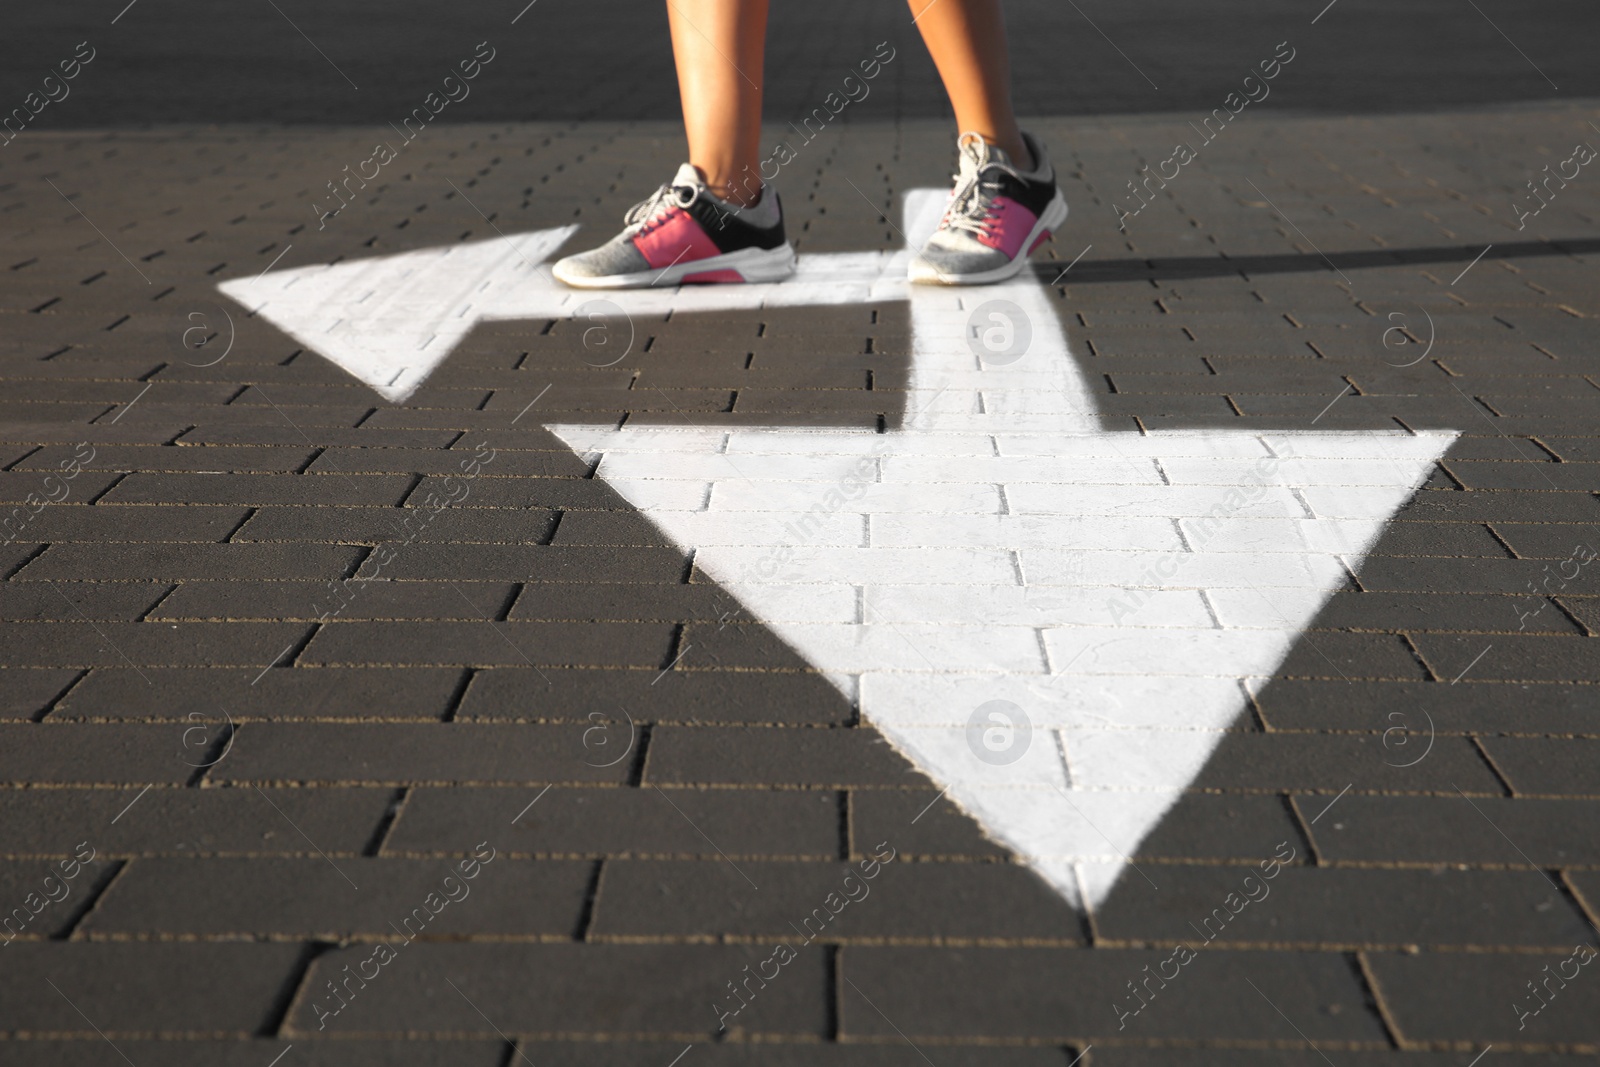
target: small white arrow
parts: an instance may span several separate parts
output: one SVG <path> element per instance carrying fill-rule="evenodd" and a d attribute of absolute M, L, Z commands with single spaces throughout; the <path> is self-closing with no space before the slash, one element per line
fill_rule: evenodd
<path fill-rule="evenodd" d="M 217 288 L 396 403 L 403 402 L 481 321 L 568 316 L 597 293 L 572 291 L 538 268 L 578 227 L 565 227 L 343 263 L 296 268 L 223 283 Z M 603 294 L 629 312 L 645 314 L 904 299 L 906 285 L 903 269 L 895 282 L 884 278 L 889 252 L 801 256 L 796 273 L 780 285 L 670 287 Z"/>
<path fill-rule="evenodd" d="M 1046 293 L 1032 277 L 972 291 L 907 287 L 907 251 L 802 257 L 798 275 L 782 284 L 607 293 L 629 313 L 910 299 L 913 371 L 904 427 L 882 434 L 772 426 L 736 430 L 550 425 L 578 454 L 602 454 L 598 473 L 679 545 L 694 549 L 697 565 L 858 704 L 891 743 L 1070 901 L 1092 909 L 1130 865 L 1140 843 L 1194 778 L 1245 705 L 1244 686 L 1272 677 L 1313 618 L 1453 441 L 1455 433 L 1171 431 L 1137 434 L 1104 431 Z M 226 291 L 393 399 L 404 398 L 479 320 L 566 314 L 586 296 L 560 289 L 532 268 L 572 231 L 560 230 L 224 284 Z M 914 248 L 936 223 L 944 194 L 929 190 L 908 195 L 904 227 Z"/>

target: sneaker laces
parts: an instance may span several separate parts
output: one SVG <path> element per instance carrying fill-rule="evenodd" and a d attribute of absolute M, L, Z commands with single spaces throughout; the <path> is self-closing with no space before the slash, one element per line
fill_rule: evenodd
<path fill-rule="evenodd" d="M 987 236 L 991 231 L 995 201 L 1001 192 L 1000 173 L 1008 173 L 1020 179 L 1020 173 L 1010 164 L 995 156 L 990 146 L 976 133 L 962 134 L 958 144 L 960 155 L 960 170 L 953 178 L 955 182 L 942 222 L 944 228 L 967 231 L 977 236 Z"/>
<path fill-rule="evenodd" d="M 630 208 L 624 217 L 625 227 L 635 231 L 646 231 L 674 207 L 686 209 L 700 197 L 702 187 L 667 183 L 660 186 L 651 196 Z"/>

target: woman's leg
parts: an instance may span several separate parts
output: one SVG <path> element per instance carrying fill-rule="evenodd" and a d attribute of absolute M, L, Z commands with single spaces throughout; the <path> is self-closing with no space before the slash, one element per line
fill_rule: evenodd
<path fill-rule="evenodd" d="M 954 110 L 960 132 L 976 131 L 988 142 L 1006 151 L 1018 168 L 1032 170 L 1033 162 L 1016 122 L 1011 103 L 1009 60 L 1000 0 L 909 0 L 912 14 L 938 70 Z"/>
<path fill-rule="evenodd" d="M 729 202 L 750 207 L 760 196 L 759 153 L 767 0 L 667 0 L 672 42 L 689 149 L 689 162 L 699 170 L 713 193 Z"/>

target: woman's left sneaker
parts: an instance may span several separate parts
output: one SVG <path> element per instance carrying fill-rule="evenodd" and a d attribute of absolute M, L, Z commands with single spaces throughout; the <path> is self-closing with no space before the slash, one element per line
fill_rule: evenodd
<path fill-rule="evenodd" d="M 788 276 L 795 268 L 796 254 L 785 237 L 780 203 L 774 190 L 766 187 L 758 204 L 742 210 L 715 197 L 692 165 L 684 163 L 672 181 L 626 213 L 624 230 L 601 247 L 561 259 L 551 269 L 557 280 L 578 288 L 635 288 L 709 282 L 772 282 Z"/>
<path fill-rule="evenodd" d="M 1068 207 L 1042 146 L 1028 133 L 1022 135 L 1035 160 L 1032 172 L 1020 172 L 1005 151 L 985 142 L 977 133 L 964 133 L 958 140 L 959 172 L 940 225 L 908 267 L 908 278 L 914 283 L 956 285 L 983 284 L 1001 281 L 1018 274 L 1026 264 L 1028 254 L 1067 218 Z"/>

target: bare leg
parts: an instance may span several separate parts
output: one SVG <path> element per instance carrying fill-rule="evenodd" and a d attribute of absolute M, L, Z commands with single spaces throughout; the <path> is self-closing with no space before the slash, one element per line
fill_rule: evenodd
<path fill-rule="evenodd" d="M 667 0 L 670 28 L 689 149 L 689 160 L 700 172 L 713 193 L 730 202 L 750 207 L 760 196 L 759 153 L 767 0 Z"/>
<path fill-rule="evenodd" d="M 909 0 L 910 8 L 947 91 L 961 132 L 976 131 L 988 142 L 1006 151 L 1019 167 L 1030 170 L 1034 164 L 1016 123 L 1011 101 L 1009 60 L 1000 0 Z"/>

